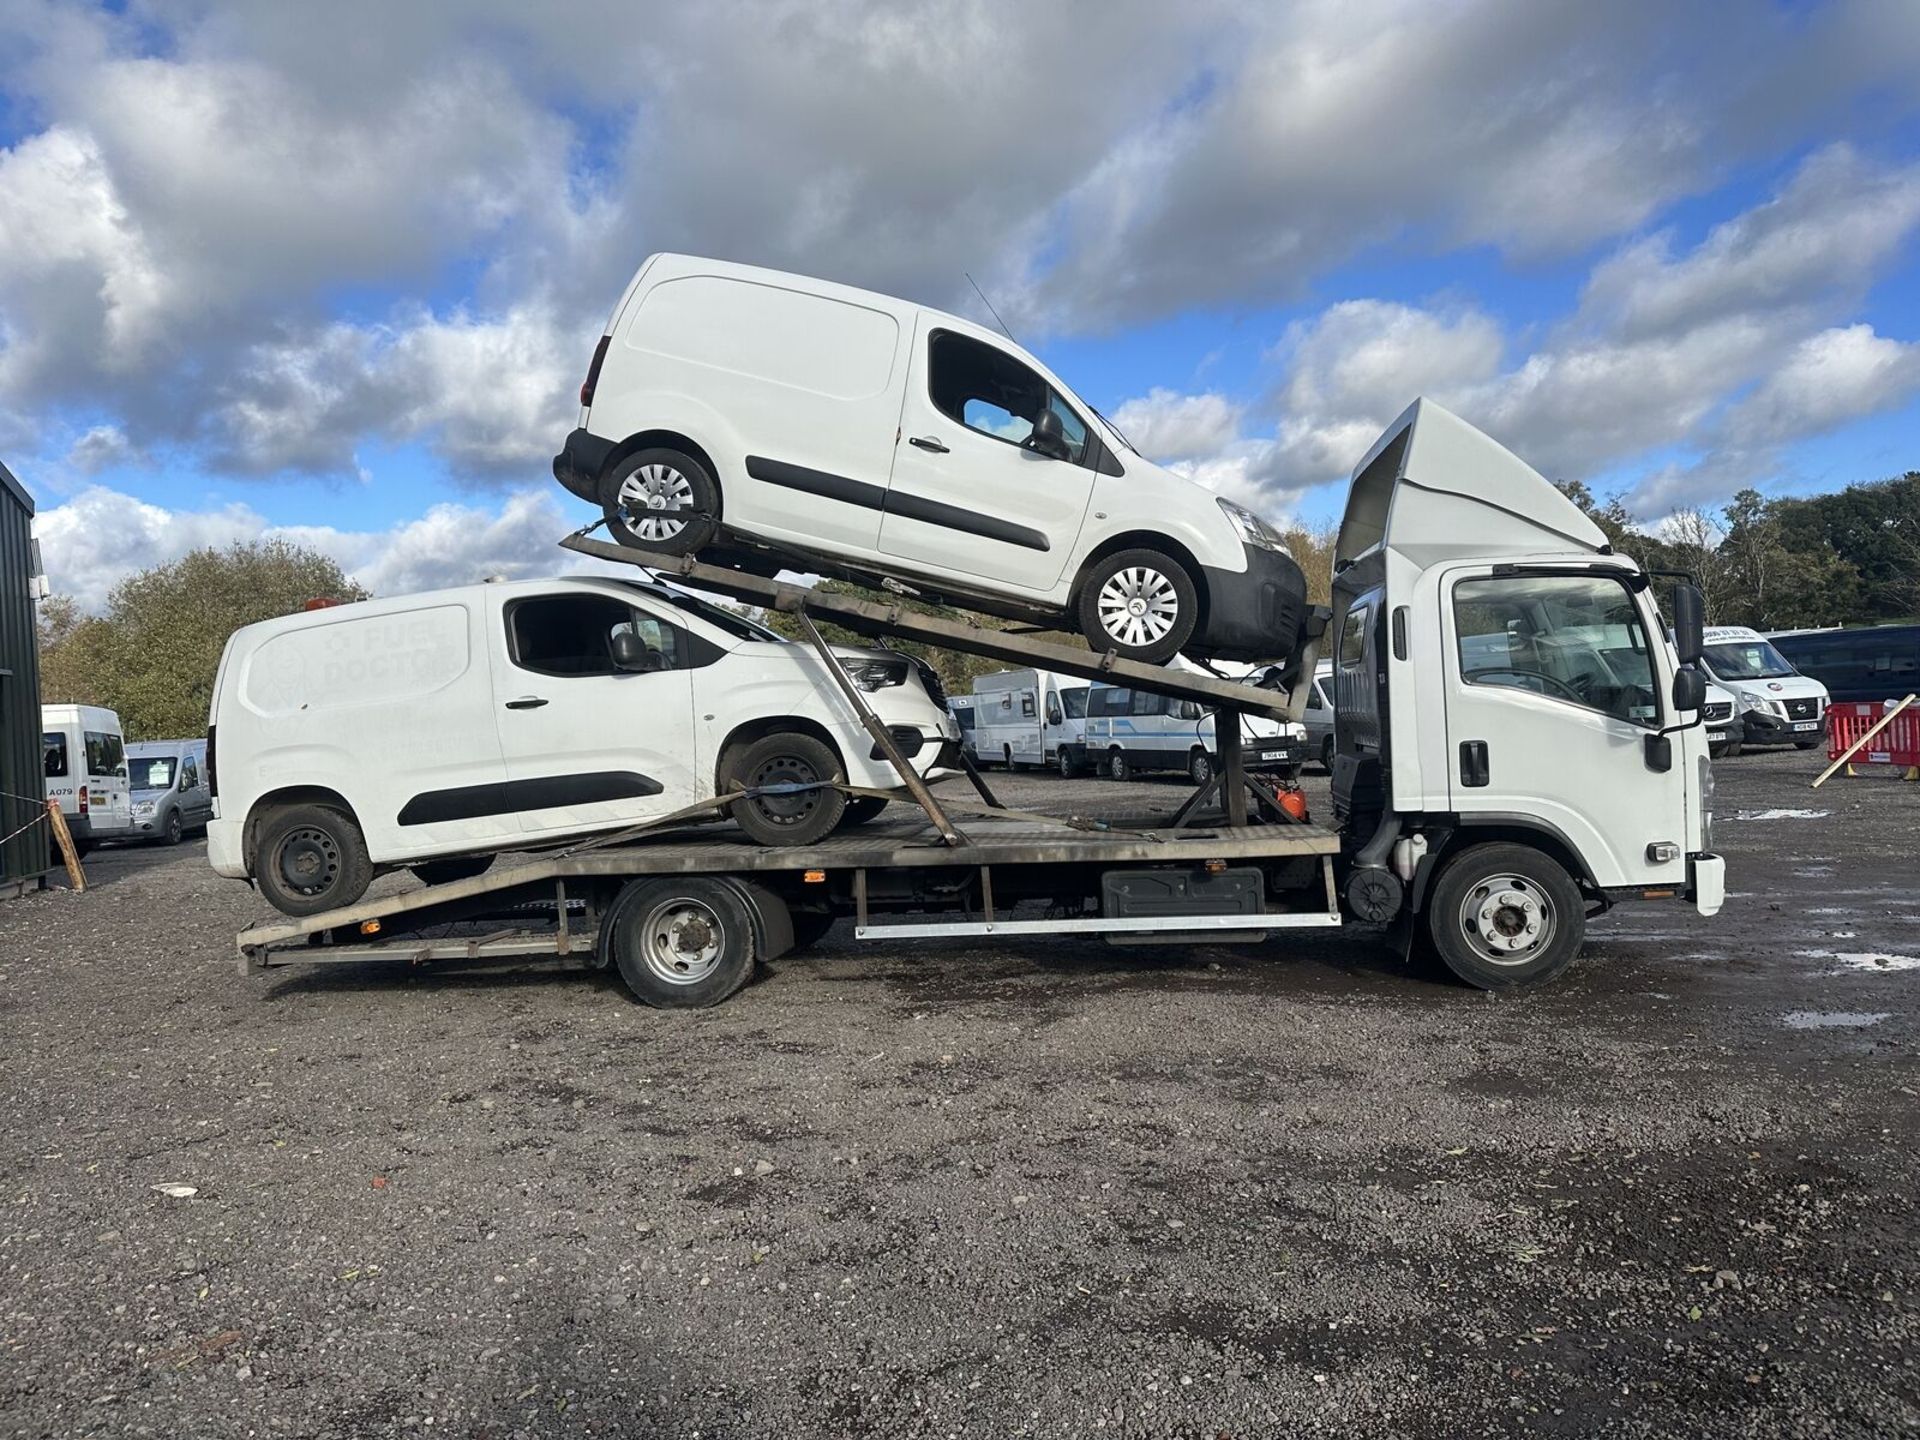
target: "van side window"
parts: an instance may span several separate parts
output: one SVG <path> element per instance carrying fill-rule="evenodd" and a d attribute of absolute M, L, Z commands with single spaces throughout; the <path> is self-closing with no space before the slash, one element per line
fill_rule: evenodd
<path fill-rule="evenodd" d="M 66 778 L 69 774 L 68 742 L 65 733 L 47 731 L 43 736 L 44 774 L 46 778 Z"/>
<path fill-rule="evenodd" d="M 928 383 L 930 398 L 939 411 L 973 431 L 1020 446 L 1032 435 L 1035 420 L 1042 410 L 1051 409 L 1060 420 L 1071 463 L 1080 464 L 1086 456 L 1088 436 L 1086 425 L 1067 403 L 1035 371 L 999 349 L 952 331 L 935 331 L 929 341 Z"/>
<path fill-rule="evenodd" d="M 1349 610 L 1344 621 L 1339 643 L 1338 660 L 1342 666 L 1359 665 L 1364 659 L 1365 632 L 1370 606 L 1360 606 Z"/>
<path fill-rule="evenodd" d="M 1132 692 L 1130 713 L 1135 716 L 1153 716 L 1167 713 L 1167 702 L 1164 696 L 1144 692 Z"/>
<path fill-rule="evenodd" d="M 1454 588 L 1453 604 L 1462 679 L 1468 684 L 1516 688 L 1642 725 L 1657 725 L 1659 710 L 1651 652 L 1639 612 L 1625 586 L 1612 578 L 1535 574 L 1460 581 Z"/>
<path fill-rule="evenodd" d="M 88 774 L 94 776 L 117 776 L 124 772 L 125 758 L 122 737 L 108 733 L 85 731 L 84 738 Z"/>
<path fill-rule="evenodd" d="M 199 768 L 194 756 L 188 755 L 184 760 L 180 784 L 181 790 L 189 790 L 198 788 L 200 784 Z"/>
<path fill-rule="evenodd" d="M 1035 700 L 1032 694 L 1022 694 L 1021 699 L 1021 713 L 1024 718 L 1032 718 L 1036 712 Z"/>
<path fill-rule="evenodd" d="M 680 667 L 683 644 L 679 629 L 636 610 L 614 597 L 590 594 L 570 594 L 530 598 L 511 605 L 506 618 L 510 652 L 517 667 L 554 677 L 608 676 L 621 673 L 612 658 L 612 637 L 617 630 L 632 630 L 659 660 L 654 669 L 667 670 Z"/>

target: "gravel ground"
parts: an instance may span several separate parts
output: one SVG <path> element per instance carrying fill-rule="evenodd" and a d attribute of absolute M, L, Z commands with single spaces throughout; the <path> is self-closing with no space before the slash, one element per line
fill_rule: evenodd
<path fill-rule="evenodd" d="M 205 869 L 199 846 L 98 854 L 92 890 L 0 902 L 0 1433 L 23 1436 L 721 1436 L 1886 1435 L 1920 1428 L 1915 1358 L 1916 1026 L 1920 1011 L 1920 787 L 1859 778 L 1808 792 L 1813 757 L 1788 751 L 1722 763 L 1720 802 L 1733 899 L 1713 922 L 1675 903 L 1625 907 L 1595 925 L 1583 961 L 1543 992 L 1494 999 L 1401 967 L 1358 932 L 1237 949 L 1113 949 L 1092 940 L 954 948 L 858 946 L 840 931 L 712 1012 L 656 1013 L 628 1002 L 616 979 L 533 967 L 419 974 L 395 966 L 235 975 L 231 935 L 264 907 Z M 1122 787 L 1029 776 L 1001 782 L 1013 804 L 1102 802 Z M 1125 789 L 1170 809 L 1186 792 L 1172 780 Z"/>

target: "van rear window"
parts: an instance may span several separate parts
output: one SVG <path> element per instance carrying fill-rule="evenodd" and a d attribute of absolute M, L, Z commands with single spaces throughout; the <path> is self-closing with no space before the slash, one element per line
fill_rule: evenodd
<path fill-rule="evenodd" d="M 124 745 L 121 736 L 105 732 L 85 731 L 84 737 L 88 775 L 116 777 L 123 772 L 125 763 Z"/>
<path fill-rule="evenodd" d="M 661 282 L 647 293 L 627 329 L 626 346 L 835 399 L 858 400 L 881 394 L 889 385 L 898 349 L 899 327 L 892 315 L 867 307 L 786 288 L 716 276 L 692 276 Z"/>
<path fill-rule="evenodd" d="M 46 778 L 64 778 L 70 774 L 67 736 L 59 732 L 48 732 L 43 734 L 44 774 Z"/>

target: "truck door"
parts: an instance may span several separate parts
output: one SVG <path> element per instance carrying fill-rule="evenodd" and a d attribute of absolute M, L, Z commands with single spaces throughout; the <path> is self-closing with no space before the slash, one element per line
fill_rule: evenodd
<path fill-rule="evenodd" d="M 1089 436 L 1086 423 L 1036 371 L 1003 350 L 970 336 L 942 329 L 923 314 L 919 321 L 900 420 L 901 428 L 879 536 L 881 552 L 933 570 L 985 578 L 1035 591 L 1050 590 L 1060 578 L 1088 508 L 1097 472 L 1084 464 Z M 1070 458 L 1057 460 L 1023 447 L 1037 413 L 1050 407 L 1060 418 Z"/>
<path fill-rule="evenodd" d="M 1442 577 L 1446 719 L 1452 808 L 1463 816 L 1501 817 L 1545 827 L 1565 841 L 1602 886 L 1685 882 L 1687 821 L 1681 736 L 1673 737 L 1671 765 L 1659 770 L 1646 742 L 1674 720 L 1667 695 L 1672 683 L 1663 648 L 1652 643 L 1644 595 L 1629 587 L 1629 577 L 1586 570 L 1481 566 L 1455 570 Z M 1673 860 L 1653 859 L 1662 845 L 1672 847 Z"/>
<path fill-rule="evenodd" d="M 685 630 L 661 617 L 611 594 L 573 588 L 548 594 L 490 596 L 494 710 L 506 771 L 506 790 L 524 835 L 531 837 L 635 823 L 669 813 L 712 791 L 696 781 L 690 646 Z M 631 626 L 658 660 L 658 667 L 637 673 L 618 670 L 612 662 L 612 634 Z"/>

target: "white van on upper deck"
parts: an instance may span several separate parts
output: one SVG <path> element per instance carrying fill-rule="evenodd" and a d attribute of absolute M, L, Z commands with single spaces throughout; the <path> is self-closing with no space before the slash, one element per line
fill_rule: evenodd
<path fill-rule="evenodd" d="M 582 389 L 580 421 L 553 464 L 560 483 L 603 509 L 622 544 L 679 555 L 757 546 L 813 570 L 869 582 L 888 578 L 998 614 L 1076 625 L 1096 650 L 1158 663 L 1181 651 L 1230 659 L 1281 660 L 1291 653 L 1304 612 L 1305 582 L 1276 531 L 1257 516 L 1136 454 L 1121 434 L 1021 347 L 969 321 L 908 302 L 791 274 L 679 255 L 652 255 L 639 270 L 600 341 Z"/>

